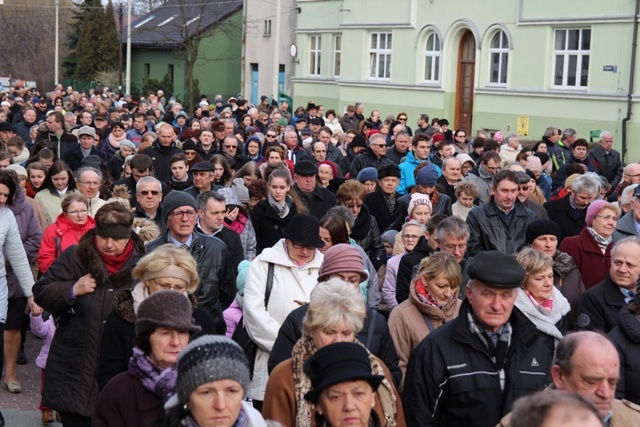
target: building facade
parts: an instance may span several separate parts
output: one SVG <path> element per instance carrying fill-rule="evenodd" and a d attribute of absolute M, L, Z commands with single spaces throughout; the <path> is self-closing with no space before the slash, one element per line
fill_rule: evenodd
<path fill-rule="evenodd" d="M 281 0 L 280 19 L 280 26 L 277 28 L 277 14 L 275 0 L 246 0 L 244 6 L 244 61 L 243 65 L 244 79 L 242 92 L 243 96 L 253 104 L 259 104 L 261 95 L 270 96 L 279 96 L 273 92 L 275 77 L 274 52 L 278 51 L 278 91 L 291 96 L 291 77 L 295 72 L 295 65 L 290 54 L 290 47 L 295 41 L 295 29 L 297 21 L 298 9 L 295 0 Z M 276 34 L 279 30 L 279 42 L 276 48 Z"/>
<path fill-rule="evenodd" d="M 628 150 L 625 161 L 640 161 L 640 113 L 633 114 L 640 107 L 637 101 L 638 83 L 631 89 L 631 78 L 637 72 L 633 41 L 637 0 L 615 0 L 608 2 L 592 0 L 536 0 L 494 0 L 490 2 L 462 0 L 396 0 L 393 4 L 380 0 L 297 0 L 300 11 L 296 33 L 299 63 L 293 81 L 295 106 L 305 105 L 309 99 L 342 113 L 346 105 L 361 101 L 365 106 L 365 117 L 373 109 L 380 109 L 382 117 L 406 111 L 414 127 L 418 114 L 427 113 L 430 117 L 447 118 L 456 128 L 498 130 L 521 133 L 523 139 L 539 139 L 547 126 L 576 129 L 580 137 L 588 139 L 592 131 L 609 130 L 615 134 L 615 148 Z"/>

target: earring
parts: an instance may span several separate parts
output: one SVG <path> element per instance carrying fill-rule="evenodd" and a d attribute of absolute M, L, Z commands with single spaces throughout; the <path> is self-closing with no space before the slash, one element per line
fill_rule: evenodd
<path fill-rule="evenodd" d="M 189 412 L 190 409 L 187 403 L 186 402 L 183 406 L 183 408 L 185 412 Z"/>

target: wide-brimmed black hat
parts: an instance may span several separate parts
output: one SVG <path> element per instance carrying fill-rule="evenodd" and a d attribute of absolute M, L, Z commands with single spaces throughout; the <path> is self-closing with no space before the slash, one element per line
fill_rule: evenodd
<path fill-rule="evenodd" d="M 313 389 L 304 395 L 305 399 L 315 404 L 324 390 L 333 385 L 348 381 L 364 380 L 370 383 L 375 392 L 385 376 L 372 374 L 371 363 L 367 352 L 360 344 L 345 342 L 341 342 L 328 345 L 320 349 L 304 363 L 304 372 L 309 378 Z"/>
<path fill-rule="evenodd" d="M 319 236 L 319 223 L 318 219 L 310 215 L 304 214 L 296 214 L 291 220 L 288 226 L 283 231 L 283 236 L 297 244 L 307 247 L 321 248 L 325 245 Z"/>

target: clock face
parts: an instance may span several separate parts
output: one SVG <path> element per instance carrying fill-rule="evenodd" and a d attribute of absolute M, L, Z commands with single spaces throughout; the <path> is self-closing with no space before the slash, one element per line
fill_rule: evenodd
<path fill-rule="evenodd" d="M 297 47 L 295 43 L 292 43 L 290 47 L 290 55 L 294 58 L 296 57 L 297 53 Z"/>

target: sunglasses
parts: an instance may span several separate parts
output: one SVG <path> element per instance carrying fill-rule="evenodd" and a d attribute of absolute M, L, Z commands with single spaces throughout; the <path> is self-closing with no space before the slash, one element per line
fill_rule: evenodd
<path fill-rule="evenodd" d="M 157 196 L 159 193 L 159 191 L 155 190 L 143 190 L 139 192 L 141 193 L 140 194 L 144 196 L 148 196 L 150 194 L 154 196 Z"/>

